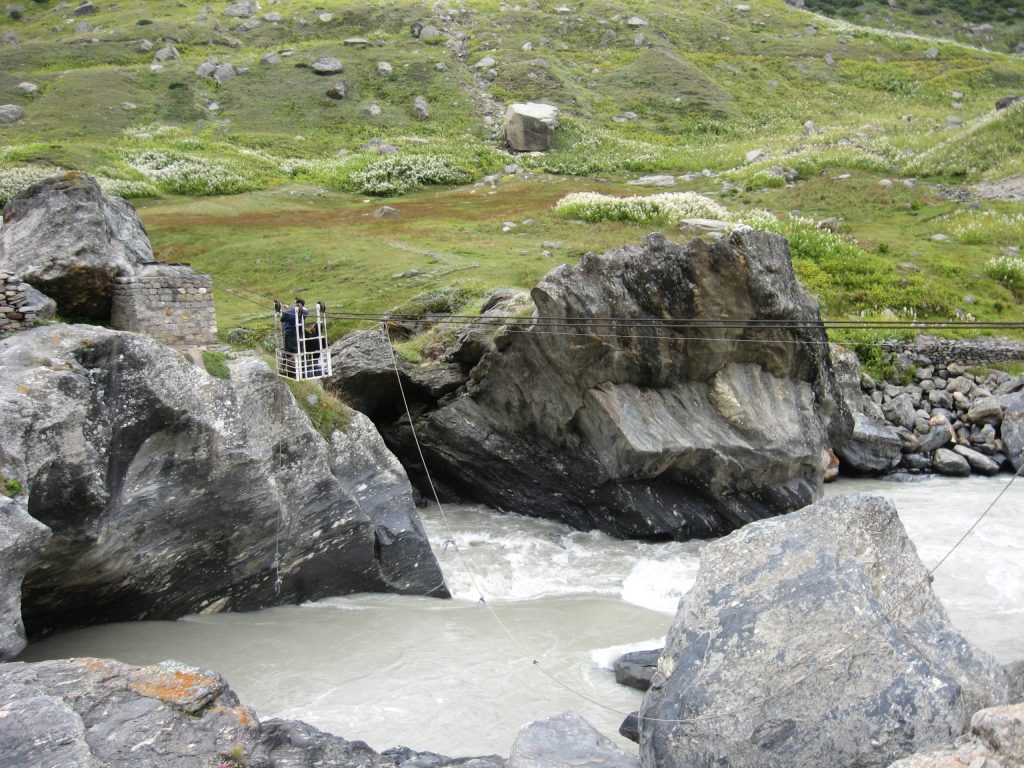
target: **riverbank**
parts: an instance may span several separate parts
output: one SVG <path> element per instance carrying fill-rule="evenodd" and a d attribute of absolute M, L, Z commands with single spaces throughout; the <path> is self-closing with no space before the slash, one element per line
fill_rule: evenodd
<path fill-rule="evenodd" d="M 532 668 L 532 657 L 576 689 L 616 710 L 636 709 L 641 694 L 613 683 L 610 662 L 627 649 L 660 645 L 679 596 L 693 582 L 699 542 L 652 544 L 614 540 L 601 534 L 577 532 L 550 522 L 501 515 L 472 506 L 447 509 L 455 539 L 503 622 L 530 655 L 515 647 L 476 598 L 455 549 L 442 547 L 449 535 L 435 509 L 424 510 L 424 521 L 455 599 L 444 602 L 392 595 L 357 596 L 253 613 L 194 617 L 178 622 L 149 622 L 92 627 L 31 646 L 22 657 L 28 661 L 76 655 L 110 656 L 141 665 L 171 658 L 219 670 L 243 699 L 263 717 L 299 718 L 349 739 L 363 739 L 379 750 L 399 743 L 449 754 L 506 754 L 520 725 L 570 708 L 580 712 L 606 735 L 613 736 L 622 717 L 575 697 Z M 1024 482 L 1018 481 L 935 576 L 934 588 L 956 624 L 973 642 L 1005 663 L 1024 657 L 1024 520 L 1014 513 L 1024 502 Z M 842 479 L 828 487 L 827 494 L 873 491 L 893 498 L 926 566 L 934 565 L 996 496 L 1010 476 L 991 478 L 925 478 L 912 483 Z"/>

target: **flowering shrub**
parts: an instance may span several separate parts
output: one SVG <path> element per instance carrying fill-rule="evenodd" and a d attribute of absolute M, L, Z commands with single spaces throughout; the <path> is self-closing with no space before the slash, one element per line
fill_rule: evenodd
<path fill-rule="evenodd" d="M 425 155 L 390 155 L 377 160 L 361 171 L 354 172 L 349 176 L 348 185 L 354 191 L 364 194 L 379 196 L 388 196 L 399 195 L 429 184 L 454 185 L 467 183 L 472 180 L 472 175 L 464 170 L 455 166 L 451 159 L 443 156 L 423 154 Z"/>
<path fill-rule="evenodd" d="M 629 221 L 637 223 L 674 223 L 687 218 L 707 218 L 725 220 L 733 220 L 728 210 L 705 196 L 690 192 L 676 193 L 663 193 L 646 196 L 617 197 L 590 192 L 568 194 L 555 205 L 555 211 L 564 216 L 592 222 L 611 221 Z"/>
<path fill-rule="evenodd" d="M 19 192 L 33 184 L 55 175 L 65 173 L 64 169 L 48 166 L 24 166 L 20 167 L 0 168 L 0 206 L 4 205 Z"/>
<path fill-rule="evenodd" d="M 1013 292 L 1019 298 L 1024 296 L 1024 257 L 1003 255 L 989 260 L 986 265 L 986 273 Z"/>
<path fill-rule="evenodd" d="M 994 211 L 975 211 L 961 210 L 946 219 L 950 222 L 946 232 L 966 244 L 1024 245 L 1024 214 L 1004 214 Z"/>
<path fill-rule="evenodd" d="M 259 181 L 222 162 L 172 151 L 158 150 L 144 150 L 126 154 L 126 160 L 130 166 L 167 191 L 176 194 L 202 195 L 233 194 L 259 187 Z"/>
<path fill-rule="evenodd" d="M 117 179 L 104 176 L 94 176 L 104 193 L 125 198 L 152 197 L 158 194 L 158 189 L 147 181 Z"/>

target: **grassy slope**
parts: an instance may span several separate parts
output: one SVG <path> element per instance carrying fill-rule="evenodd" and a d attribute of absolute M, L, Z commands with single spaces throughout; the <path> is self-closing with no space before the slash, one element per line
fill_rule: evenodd
<path fill-rule="evenodd" d="M 202 12 L 203 2 L 159 4 L 122 0 L 85 19 L 96 28 L 83 34 L 49 3 L 29 3 L 23 20 L 7 22 L 23 42 L 0 48 L 0 102 L 23 105 L 26 119 L 0 129 L 0 175 L 40 164 L 83 168 L 110 178 L 171 192 L 271 190 L 243 196 L 145 201 L 141 210 L 159 254 L 284 299 L 297 291 L 358 311 L 380 311 L 454 281 L 480 291 L 499 285 L 529 286 L 554 264 L 637 239 L 651 227 L 622 224 L 583 225 L 555 217 L 549 208 L 568 191 L 637 192 L 621 182 L 641 172 L 716 169 L 746 191 L 723 197 L 727 205 L 844 218 L 850 236 L 860 240 L 871 268 L 798 258 L 797 269 L 831 316 L 913 307 L 920 313 L 948 319 L 956 308 L 985 318 L 1016 319 L 1020 311 L 1012 294 L 981 273 L 1005 241 L 963 246 L 931 242 L 954 207 L 925 188 L 877 187 L 879 177 L 914 176 L 954 183 L 1023 172 L 1024 109 L 991 115 L 996 98 L 1024 90 L 1024 61 L 968 46 L 858 29 L 792 9 L 779 0 L 762 0 L 748 13 L 720 0 L 634 5 L 587 1 L 565 16 L 549 1 L 502 12 L 497 2 L 472 2 L 453 20 L 440 23 L 449 41 L 466 34 L 463 58 L 448 47 L 412 40 L 407 28 L 416 18 L 435 19 L 432 5 L 405 0 L 383 3 L 285 1 L 262 9 L 281 13 L 285 21 L 235 33 L 236 19 Z M 380 159 L 361 145 L 374 136 L 398 144 L 404 155 L 429 155 L 478 178 L 514 160 L 529 169 L 586 177 L 503 181 L 497 188 L 427 189 L 399 199 L 402 218 L 378 221 L 368 215 L 379 202 L 352 193 L 354 174 Z M 481 88 L 499 105 L 518 100 L 548 100 L 564 110 L 559 145 L 546 156 L 511 157 L 488 137 Z M 143 154 L 202 163 L 196 171 L 147 178 L 131 165 Z M 218 295 L 221 328 L 257 320 L 259 309 L 235 294 Z M 211 55 L 251 70 L 221 86 L 193 73 Z M 153 73 L 142 39 L 173 40 L 184 57 Z M 790 189 L 764 188 L 764 170 L 776 163 L 796 167 L 805 181 Z M 338 55 L 345 74 L 321 79 L 307 65 L 320 54 Z M 472 65 L 487 54 L 499 60 L 493 83 L 478 81 Z M 410 115 L 412 97 L 421 94 L 432 103 L 432 119 L 421 123 Z M 348 82 L 352 96 L 338 103 L 323 93 L 337 78 Z M 275 68 L 259 65 L 260 54 L 285 49 L 296 51 Z M 317 197 L 291 194 L 282 184 L 314 185 L 331 191 Z M 647 19 L 640 46 L 624 20 L 635 12 Z M 773 153 L 767 163 L 743 166 L 743 156 L 754 147 Z M 822 136 L 807 140 L 800 133 L 807 118 L 821 126 Z M 389 60 L 396 74 L 386 81 L 375 73 L 377 60 Z M 24 79 L 40 85 L 40 93 L 27 97 L 15 88 Z M 380 119 L 359 114 L 371 102 L 384 108 Z M 372 41 L 367 49 L 343 45 L 353 35 Z M 502 234 L 503 221 L 534 221 Z M 414 279 L 391 277 L 410 268 L 425 271 Z M 967 121 L 964 129 L 946 127 L 951 114 Z M 317 20 L 316 7 L 334 13 L 328 23 Z M 954 89 L 965 94 L 960 107 L 951 102 Z M 936 62 L 924 55 L 933 44 L 940 52 Z M 718 192 L 718 181 L 691 185 Z M 845 169 L 854 179 L 833 181 Z"/>

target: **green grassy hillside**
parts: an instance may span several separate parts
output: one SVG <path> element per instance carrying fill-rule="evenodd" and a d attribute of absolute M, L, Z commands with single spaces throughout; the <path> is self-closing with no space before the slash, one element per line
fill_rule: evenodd
<path fill-rule="evenodd" d="M 465 301 L 500 285 L 529 286 L 550 267 L 586 252 L 634 241 L 652 228 L 680 236 L 677 222 L 662 218 L 585 223 L 557 214 L 552 207 L 568 192 L 643 193 L 625 183 L 644 173 L 710 173 L 674 186 L 711 195 L 737 218 L 764 222 L 762 208 L 793 243 L 798 271 L 831 316 L 894 313 L 944 319 L 964 315 L 1003 320 L 1020 316 L 1014 279 L 989 264 L 1023 242 L 1019 203 L 985 202 L 977 212 L 943 198 L 942 189 L 1024 173 L 1024 107 L 994 111 L 998 98 L 1024 92 L 1024 61 L 1001 44 L 985 48 L 898 31 L 927 29 L 899 21 L 924 5 L 900 2 L 898 9 L 867 4 L 837 9 L 891 28 L 878 30 L 830 20 L 774 0 L 746 4 L 708 0 L 678 3 L 556 2 L 376 2 L 283 0 L 262 6 L 250 20 L 224 15 L 228 3 L 181 2 L 96 1 L 96 12 L 75 17 L 73 5 L 29 1 L 0 27 L 18 43 L 0 45 L 0 103 L 22 107 L 22 119 L 0 127 L 0 200 L 59 168 L 87 170 L 114 192 L 137 199 L 158 253 L 265 293 L 286 296 L 300 289 L 337 305 L 377 312 L 451 288 Z M 526 100 L 550 102 L 562 109 L 556 147 L 546 154 L 510 155 L 495 131 L 507 103 Z M 260 309 L 233 292 L 219 294 L 222 328 L 258 321 Z M 377 220 L 368 215 L 383 197 L 399 195 L 400 219 Z M 196 71 L 211 58 L 239 70 L 222 84 Z M 341 60 L 343 73 L 319 77 L 309 66 L 325 54 Z M 416 20 L 437 26 L 438 39 L 417 39 L 410 31 Z M 841 218 L 836 237 L 815 229 L 813 219 Z M 428 120 L 414 118 L 411 102 L 420 95 L 431 104 Z M 348 86 L 345 99 L 333 100 L 325 92 L 340 80 Z M 1011 37 L 1014 21 L 1004 12 L 999 33 Z M 153 60 L 164 46 L 173 46 L 179 58 Z M 513 162 L 526 173 L 501 176 Z M 377 72 L 381 61 L 391 63 L 390 76 Z M 381 142 L 398 149 L 382 155 Z"/>

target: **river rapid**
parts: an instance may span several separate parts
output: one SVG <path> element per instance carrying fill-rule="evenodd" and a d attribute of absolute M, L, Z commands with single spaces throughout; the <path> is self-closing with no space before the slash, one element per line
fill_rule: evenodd
<path fill-rule="evenodd" d="M 355 595 L 249 613 L 189 617 L 175 622 L 136 622 L 92 627 L 49 639 L 29 647 L 20 658 L 27 661 L 76 656 L 113 657 L 133 664 L 151 664 L 169 658 L 217 670 L 260 716 L 301 719 L 346 738 L 364 740 L 378 750 L 399 744 L 451 755 L 508 754 L 520 725 L 570 709 L 581 713 L 601 731 L 627 745 L 616 733 L 624 714 L 639 707 L 641 693 L 616 685 L 609 666 L 622 652 L 661 645 L 680 597 L 695 580 L 700 542 L 651 544 L 616 540 L 595 532 L 578 532 L 550 522 L 500 514 L 474 505 L 420 511 L 454 597 L 451 601 L 389 595 Z M 935 575 L 934 589 L 961 631 L 1004 663 L 1024 658 L 1024 480 L 1018 480 Z M 1005 476 L 953 480 L 933 477 L 914 482 L 842 480 L 827 487 L 828 495 L 866 491 L 892 497 L 925 565 L 935 566 L 1010 480 Z"/>

